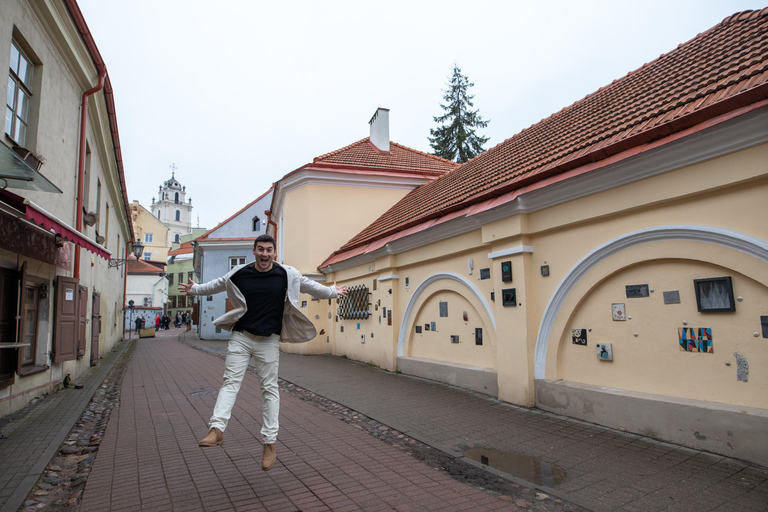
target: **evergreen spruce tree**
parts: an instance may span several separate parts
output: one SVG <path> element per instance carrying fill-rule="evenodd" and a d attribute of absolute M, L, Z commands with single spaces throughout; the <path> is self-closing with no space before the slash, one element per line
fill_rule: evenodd
<path fill-rule="evenodd" d="M 462 74 L 460 68 L 454 63 L 453 74 L 443 99 L 448 103 L 439 105 L 445 113 L 441 116 L 433 117 L 434 121 L 442 125 L 431 130 L 429 139 L 434 155 L 461 163 L 465 162 L 484 151 L 483 145 L 490 139 L 476 133 L 476 128 L 485 128 L 489 122 L 480 117 L 477 110 L 472 110 L 474 95 L 469 95 L 467 90 L 475 84 L 469 83 L 468 78 Z"/>

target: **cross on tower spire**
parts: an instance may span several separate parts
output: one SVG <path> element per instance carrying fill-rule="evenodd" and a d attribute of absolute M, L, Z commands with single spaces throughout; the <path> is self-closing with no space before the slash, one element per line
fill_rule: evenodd
<path fill-rule="evenodd" d="M 175 171 L 177 168 L 177 167 L 175 163 L 173 163 L 169 166 L 172 170 L 172 176 L 175 177 Z"/>

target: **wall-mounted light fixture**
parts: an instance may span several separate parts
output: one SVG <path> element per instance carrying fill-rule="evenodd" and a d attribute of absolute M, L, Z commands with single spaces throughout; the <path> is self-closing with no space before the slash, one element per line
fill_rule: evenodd
<path fill-rule="evenodd" d="M 137 260 L 141 257 L 144 249 L 144 244 L 140 240 L 136 240 L 136 241 L 132 243 L 132 251 Z M 112 268 L 116 268 L 124 264 L 129 259 L 110 259 L 108 263 L 108 267 Z"/>

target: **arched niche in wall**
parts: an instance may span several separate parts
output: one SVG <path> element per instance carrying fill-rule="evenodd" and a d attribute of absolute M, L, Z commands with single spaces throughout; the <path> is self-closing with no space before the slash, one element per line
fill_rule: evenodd
<path fill-rule="evenodd" d="M 450 345 L 450 335 L 455 333 L 445 331 L 439 326 L 459 321 L 463 325 L 463 308 L 459 304 L 472 306 L 472 311 L 467 311 L 469 316 L 465 330 L 471 327 L 474 334 L 474 327 L 483 327 L 483 349 L 486 343 L 494 354 L 492 367 L 495 367 L 496 327 L 496 321 L 489 303 L 475 285 L 470 281 L 458 274 L 445 272 L 431 275 L 417 286 L 413 290 L 404 312 L 398 339 L 398 356 L 411 355 L 410 345 L 415 334 L 417 320 L 422 328 L 422 337 L 426 332 L 423 324 L 428 316 L 424 314 L 424 306 L 434 302 L 438 309 L 434 311 L 434 320 L 440 333 L 445 335 L 445 342 Z M 441 298 L 451 298 L 460 299 L 456 301 L 456 305 L 452 307 L 449 300 L 449 317 L 439 317 L 439 302 Z M 465 338 L 461 342 L 474 344 L 474 339 Z M 451 315 L 460 320 L 449 320 Z M 478 325 L 474 326 L 470 320 L 475 320 Z"/>
<path fill-rule="evenodd" d="M 605 243 L 588 254 L 569 271 L 554 292 L 543 314 L 538 333 L 534 354 L 535 378 L 554 380 L 561 378 L 558 371 L 558 349 L 571 328 L 590 328 L 571 324 L 580 307 L 589 301 L 590 294 L 599 292 L 603 284 L 625 272 L 630 276 L 633 268 L 640 269 L 643 265 L 688 268 L 692 271 L 686 278 L 690 281 L 689 290 L 692 295 L 694 275 L 708 268 L 712 273 L 726 272 L 744 279 L 744 283 L 768 283 L 768 243 L 746 234 L 707 226 L 681 226 L 659 226 L 632 232 Z M 598 343 L 597 335 L 587 332 L 588 350 L 596 350 L 592 338 Z M 630 303 L 643 299 L 628 299 L 616 300 L 627 304 L 627 316 L 632 316 Z M 663 301 L 661 294 L 667 288 L 662 284 L 654 300 Z M 608 303 L 606 316 L 611 321 L 611 309 Z M 696 321 L 707 321 L 697 311 Z M 707 327 L 690 324 L 693 320 L 686 320 L 691 327 Z M 720 277 L 706 275 L 696 277 Z"/>

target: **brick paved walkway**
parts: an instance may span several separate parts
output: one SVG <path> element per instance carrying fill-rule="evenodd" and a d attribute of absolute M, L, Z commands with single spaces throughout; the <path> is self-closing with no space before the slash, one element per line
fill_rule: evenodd
<path fill-rule="evenodd" d="M 421 441 L 458 456 L 465 448 L 480 447 L 531 456 L 564 469 L 567 476 L 564 482 L 555 488 L 539 487 L 556 496 L 594 510 L 620 510 L 630 512 L 649 512 L 661 510 L 702 511 L 768 511 L 768 468 L 755 465 L 585 423 L 542 411 L 517 407 L 471 392 L 433 382 L 384 371 L 372 366 L 331 356 L 303 356 L 281 354 L 280 377 L 350 408 Z"/>
<path fill-rule="evenodd" d="M 0 512 L 14 512 L 19 508 L 47 465 L 53 457 L 113 365 L 128 344 L 127 342 L 116 343 L 114 350 L 103 357 L 98 365 L 87 370 L 75 383 L 79 385 L 84 385 L 82 389 L 69 388 L 47 396 L 21 410 L 0 419 L 0 431 L 9 438 L 0 441 Z"/>
<path fill-rule="evenodd" d="M 202 449 L 196 443 L 206 432 L 216 395 L 194 393 L 216 391 L 220 385 L 224 361 L 161 335 L 157 338 L 139 341 L 123 381 L 120 406 L 113 411 L 83 495 L 81 511 L 164 510 L 267 510 L 271 511 L 358 510 L 519 510 L 512 503 L 458 482 L 394 448 L 287 393 L 281 394 L 281 428 L 277 446 L 278 461 L 270 473 L 261 472 L 261 401 L 256 376 L 247 373 L 222 447 Z"/>

